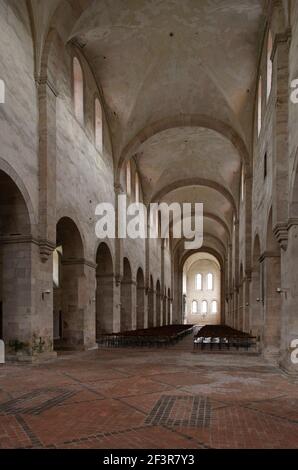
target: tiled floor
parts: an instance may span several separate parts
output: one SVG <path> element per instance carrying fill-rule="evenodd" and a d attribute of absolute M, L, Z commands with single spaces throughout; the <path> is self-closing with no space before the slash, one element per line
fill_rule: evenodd
<path fill-rule="evenodd" d="M 234 354 L 227 355 L 192 353 L 192 337 L 188 337 L 176 346 L 157 350 L 115 349 L 63 355 L 53 362 L 40 365 L 5 365 L 0 368 L 0 448 L 150 448 L 298 448 L 298 384 L 281 374 L 279 370 L 265 363 L 260 357 Z"/>

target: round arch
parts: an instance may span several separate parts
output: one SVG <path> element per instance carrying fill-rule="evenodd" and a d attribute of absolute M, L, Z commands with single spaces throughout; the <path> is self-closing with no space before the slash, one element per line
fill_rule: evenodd
<path fill-rule="evenodd" d="M 168 194 L 173 191 L 184 187 L 197 186 L 204 186 L 213 189 L 221 194 L 230 204 L 235 214 L 238 216 L 238 212 L 237 208 L 236 203 L 232 194 L 223 186 L 211 180 L 198 177 L 190 178 L 176 181 L 163 188 L 155 193 L 152 197 L 150 202 L 152 203 L 160 201 L 164 197 Z"/>
<path fill-rule="evenodd" d="M 184 311 L 184 319 L 187 323 L 212 324 L 217 324 L 222 322 L 224 318 L 224 272 L 222 263 L 217 254 L 214 250 L 195 250 L 191 253 L 186 253 L 181 260 L 180 267 L 182 274 L 182 280 L 180 277 L 180 284 L 183 284 L 182 289 L 182 293 L 188 297 L 184 297 L 189 308 Z M 198 289 L 194 281 L 197 273 L 200 273 L 202 281 Z M 193 314 L 191 306 L 194 300 L 200 308 Z M 201 309 L 203 302 L 207 302 L 207 309 L 205 313 Z M 212 275 L 212 284 L 210 288 L 207 282 L 208 277 Z M 216 301 L 216 310 L 212 308 Z M 220 304 L 220 310 L 217 308 Z M 190 258 L 197 258 L 192 260 Z"/>
<path fill-rule="evenodd" d="M 204 212 L 203 214 L 204 218 L 209 219 L 219 224 L 224 230 L 227 236 L 228 240 L 230 240 L 232 233 L 231 235 L 231 231 L 228 226 L 226 222 L 220 217 L 210 212 Z M 194 209 L 192 207 L 191 216 L 192 217 L 194 217 L 195 213 Z M 177 219 L 173 219 L 173 225 Z"/>
<path fill-rule="evenodd" d="M 97 248 L 96 261 L 96 338 L 98 339 L 99 335 L 105 333 L 112 333 L 114 324 L 113 320 L 114 302 L 114 267 L 112 255 L 109 247 L 107 243 L 101 242 Z"/>
<path fill-rule="evenodd" d="M 32 202 L 28 191 L 25 185 L 20 177 L 10 164 L 6 161 L 0 157 L 0 170 L 10 178 L 16 186 L 22 196 L 27 208 L 29 218 L 30 222 L 32 235 L 34 235 L 37 223 L 36 218 L 34 211 Z"/>
<path fill-rule="evenodd" d="M 38 278 L 36 281 L 36 271 L 33 264 L 36 260 L 35 253 L 35 243 L 32 239 L 32 229 L 30 215 L 26 199 L 27 193 L 24 188 L 20 189 L 12 177 L 12 170 L 8 173 L 0 169 L 0 339 L 6 343 L 17 340 L 28 344 L 32 343 L 32 315 L 35 311 L 35 304 L 30 293 L 32 289 L 33 281 L 38 286 Z"/>
<path fill-rule="evenodd" d="M 86 305 L 83 301 L 82 293 L 87 287 L 87 280 L 84 268 L 84 247 L 82 238 L 79 229 L 73 219 L 64 215 L 63 217 L 58 220 L 56 227 L 56 248 L 53 256 L 57 263 L 56 270 L 56 282 L 53 283 L 53 303 L 54 335 L 55 345 L 56 349 L 64 348 L 79 349 L 83 348 L 85 344 L 84 319 Z"/>
<path fill-rule="evenodd" d="M 77 214 L 74 208 L 70 207 L 66 208 L 62 207 L 57 209 L 56 216 L 56 226 L 58 226 L 59 222 L 64 219 L 67 220 L 71 221 L 75 229 L 75 232 L 78 233 L 82 243 L 82 258 L 85 257 L 85 256 L 87 252 L 86 239 L 82 224 L 81 223 L 77 216 Z"/>
<path fill-rule="evenodd" d="M 166 130 L 177 127 L 201 127 L 213 130 L 224 136 L 233 144 L 246 168 L 246 175 L 250 174 L 250 169 L 251 165 L 248 151 L 243 140 L 237 132 L 230 126 L 224 122 L 210 117 L 206 115 L 184 115 L 180 115 L 166 118 L 155 122 L 143 129 L 132 138 L 130 142 L 126 145 L 121 154 L 118 163 L 116 176 L 115 178 L 118 183 L 120 182 L 120 175 L 123 165 L 131 156 L 135 154 L 139 146 L 154 135 Z"/>

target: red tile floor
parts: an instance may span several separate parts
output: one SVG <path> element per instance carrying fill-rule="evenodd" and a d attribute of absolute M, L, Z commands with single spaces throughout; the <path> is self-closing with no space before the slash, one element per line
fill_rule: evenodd
<path fill-rule="evenodd" d="M 190 335 L 176 346 L 158 350 L 132 349 L 101 349 L 90 352 L 60 355 L 58 359 L 49 363 L 30 365 L 19 365 L 7 364 L 0 367 L 0 448 L 102 448 L 106 449 L 165 448 L 298 448 L 298 384 L 258 356 L 242 354 L 192 353 L 192 339 Z"/>

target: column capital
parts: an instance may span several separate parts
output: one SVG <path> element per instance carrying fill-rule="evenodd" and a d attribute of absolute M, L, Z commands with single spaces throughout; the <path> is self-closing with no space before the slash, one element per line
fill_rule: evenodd
<path fill-rule="evenodd" d="M 264 251 L 261 255 L 259 259 L 260 262 L 263 262 L 265 259 L 270 258 L 280 258 L 280 253 L 275 251 Z"/>
<path fill-rule="evenodd" d="M 298 226 L 298 218 L 289 218 L 288 221 L 287 228 L 288 232 L 290 228 L 294 226 Z"/>
<path fill-rule="evenodd" d="M 39 240 L 39 249 L 40 253 L 41 261 L 44 262 L 48 261 L 49 258 L 56 247 L 56 243 L 53 241 L 44 239 L 40 239 L 42 240 Z"/>
<path fill-rule="evenodd" d="M 79 258 L 77 259 L 73 258 L 70 258 L 66 259 L 62 259 L 61 263 L 63 264 L 61 265 L 83 265 L 96 269 L 97 265 L 97 264 L 91 261 L 84 258 Z"/>
<path fill-rule="evenodd" d="M 48 87 L 55 97 L 58 97 L 59 93 L 55 86 L 54 85 L 48 78 L 48 77 L 41 76 L 37 76 L 36 78 L 35 76 L 35 82 L 38 88 L 42 86 Z"/>
<path fill-rule="evenodd" d="M 288 241 L 288 224 L 284 223 L 279 223 L 277 224 L 276 224 L 273 230 L 273 233 L 280 246 L 283 250 L 286 250 L 287 249 Z"/>
<path fill-rule="evenodd" d="M 277 49 L 279 45 L 287 43 L 291 40 L 292 34 L 290 29 L 288 29 L 284 31 L 285 32 L 275 34 L 274 39 L 271 56 L 271 60 L 273 63 L 276 53 Z"/>

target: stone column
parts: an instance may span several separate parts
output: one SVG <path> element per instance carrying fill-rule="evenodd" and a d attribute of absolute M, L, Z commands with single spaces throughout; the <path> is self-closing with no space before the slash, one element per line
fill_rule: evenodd
<path fill-rule="evenodd" d="M 155 325 L 156 327 L 160 327 L 161 326 L 162 316 L 162 311 L 161 298 L 161 294 L 156 294 L 156 298 L 155 319 Z"/>
<path fill-rule="evenodd" d="M 42 264 L 40 258 L 38 241 L 29 236 L 10 236 L 1 240 L 2 262 L 2 293 L 3 303 L 2 307 L 3 321 L 3 337 L 8 347 L 8 355 L 16 356 L 21 360 L 31 360 L 35 357 L 47 356 L 53 352 L 53 314 L 52 277 L 49 285 L 49 278 L 52 274 L 52 268 L 49 264 L 41 270 Z"/>
<path fill-rule="evenodd" d="M 144 288 L 144 307 L 143 311 L 144 315 L 144 328 L 148 328 L 148 295 L 148 289 Z"/>
<path fill-rule="evenodd" d="M 153 327 L 155 324 L 155 293 L 154 289 L 149 288 L 148 293 L 148 327 Z"/>
<path fill-rule="evenodd" d="M 281 297 L 277 290 L 280 286 L 281 272 L 281 263 L 280 254 L 266 253 L 262 256 L 264 273 L 264 315 L 263 338 L 263 352 L 265 357 L 269 359 L 275 359 L 279 356 L 280 344 L 281 316 Z"/>
<path fill-rule="evenodd" d="M 260 337 L 262 328 L 263 320 L 261 289 L 261 287 L 260 264 L 258 268 L 254 268 L 251 275 L 250 294 L 250 331 L 253 336 Z"/>
<path fill-rule="evenodd" d="M 132 294 L 131 312 L 132 324 L 132 329 L 135 330 L 137 329 L 137 286 L 135 281 L 133 281 L 131 286 Z"/>
<path fill-rule="evenodd" d="M 239 295 L 238 310 L 238 314 L 237 329 L 241 331 L 243 331 L 243 327 L 244 311 L 244 280 L 242 279 L 240 284 L 239 287 Z"/>
<path fill-rule="evenodd" d="M 136 286 L 136 290 L 137 294 L 136 299 L 137 297 L 136 310 L 136 328 L 138 329 L 142 329 L 144 328 L 145 320 L 145 287 L 143 286 Z"/>
<path fill-rule="evenodd" d="M 251 275 L 251 271 L 249 270 L 250 271 L 246 271 L 246 275 L 244 287 L 244 322 L 243 329 L 244 327 L 244 332 L 249 333 L 250 327 L 250 293 Z"/>
<path fill-rule="evenodd" d="M 287 224 L 288 202 L 289 195 L 288 192 L 288 134 L 289 128 L 288 124 L 289 106 L 289 55 L 290 31 L 275 34 L 272 56 L 273 66 L 273 75 L 274 79 L 273 86 L 273 92 L 275 92 L 276 103 L 273 124 L 275 141 L 273 147 L 273 184 L 272 188 L 273 196 L 273 224 L 277 238 L 282 244 L 283 235 Z"/>
<path fill-rule="evenodd" d="M 56 140 L 56 101 L 58 93 L 46 77 L 40 77 L 37 81 L 39 112 L 39 234 L 40 254 L 42 259 L 46 261 L 55 247 L 56 235 Z"/>
<path fill-rule="evenodd" d="M 136 330 L 136 285 L 135 281 L 122 279 L 121 284 L 121 331 Z"/>
<path fill-rule="evenodd" d="M 178 267 L 176 262 L 176 266 L 174 274 L 175 276 L 174 288 L 175 294 L 173 294 L 174 299 L 174 303 L 172 307 L 172 320 L 173 324 L 181 324 L 183 321 L 184 317 L 182 297 L 182 279 L 183 273 L 179 271 Z"/>
<path fill-rule="evenodd" d="M 235 324 L 234 328 L 238 329 L 239 327 L 239 286 L 237 286 L 234 290 L 235 313 L 234 326 Z"/>
<path fill-rule="evenodd" d="M 80 306 L 83 310 L 84 318 L 84 324 L 83 347 L 85 349 L 90 349 L 97 348 L 96 337 L 96 304 L 95 300 L 96 290 L 96 265 L 91 262 L 85 260 L 83 267 L 83 278 L 79 284 L 80 288 L 79 296 Z"/>
<path fill-rule="evenodd" d="M 114 278 L 114 285 L 113 306 L 112 310 L 113 322 L 113 332 L 117 333 L 121 331 L 121 284 L 119 278 L 115 277 Z"/>
<path fill-rule="evenodd" d="M 281 344 L 280 363 L 281 367 L 289 373 L 298 376 L 298 365 L 294 363 L 292 359 L 293 347 L 291 346 L 293 341 L 298 339 L 298 272 L 297 268 L 298 252 L 298 219 L 290 220 L 288 231 L 288 244 L 287 251 L 282 252 L 282 264 L 283 270 L 282 275 L 283 283 L 280 295 L 282 302 L 282 311 L 281 318 L 282 322 L 281 333 Z"/>
<path fill-rule="evenodd" d="M 95 347 L 96 342 L 95 333 L 96 329 L 95 310 L 95 304 L 94 300 L 95 294 L 95 266 L 91 266 L 84 260 L 63 259 L 62 262 L 62 304 L 63 326 L 63 339 L 66 347 L 77 349 L 89 349 Z"/>

